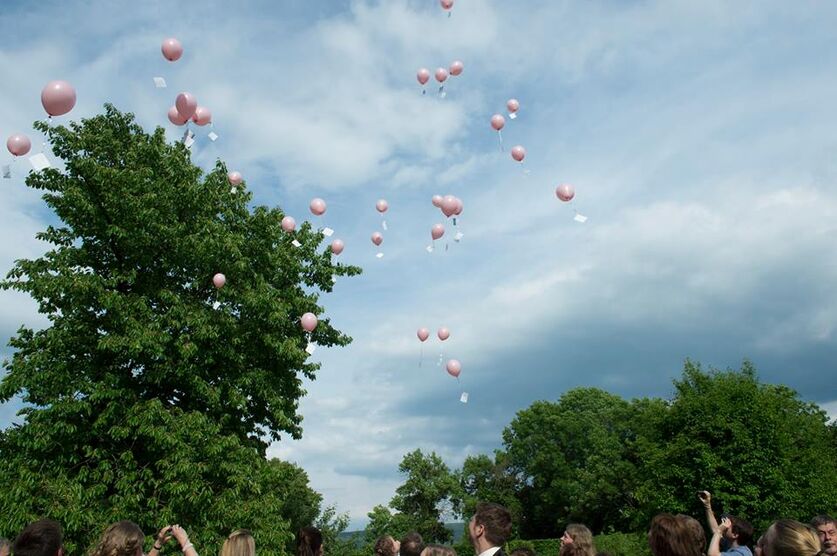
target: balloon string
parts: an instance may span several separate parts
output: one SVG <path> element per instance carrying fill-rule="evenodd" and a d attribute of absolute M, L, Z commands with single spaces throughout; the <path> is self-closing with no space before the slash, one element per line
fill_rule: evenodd
<path fill-rule="evenodd" d="M 423 357 L 423 343 L 420 348 L 420 354 L 419 367 L 422 367 Z"/>
<path fill-rule="evenodd" d="M 498 132 L 498 143 L 500 151 L 502 152 L 504 151 L 503 147 L 503 143 L 501 131 L 499 129 Z"/>

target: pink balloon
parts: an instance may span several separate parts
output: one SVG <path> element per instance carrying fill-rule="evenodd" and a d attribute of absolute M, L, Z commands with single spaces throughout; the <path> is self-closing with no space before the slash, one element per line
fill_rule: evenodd
<path fill-rule="evenodd" d="M 213 276 L 213 283 L 215 287 L 219 289 L 223 287 L 226 283 L 226 279 L 225 275 L 221 273 L 218 273 Z"/>
<path fill-rule="evenodd" d="M 504 127 L 505 123 L 505 119 L 502 115 L 498 114 L 494 114 L 491 118 L 491 126 L 494 130 L 499 131 Z"/>
<path fill-rule="evenodd" d="M 455 0 L 440 0 L 440 4 L 443 9 L 445 10 L 449 10 L 453 7 L 454 1 Z"/>
<path fill-rule="evenodd" d="M 439 223 L 435 225 L 431 228 L 431 235 L 433 240 L 437 240 L 441 238 L 445 233 L 445 229 L 443 225 Z"/>
<path fill-rule="evenodd" d="M 560 184 L 556 189 L 556 195 L 560 200 L 564 202 L 568 202 L 573 199 L 575 194 L 574 187 L 570 184 Z"/>
<path fill-rule="evenodd" d="M 507 101 L 507 109 L 509 113 L 514 113 L 518 111 L 519 109 L 519 101 L 516 99 L 512 98 Z"/>
<path fill-rule="evenodd" d="M 193 122 L 199 126 L 203 126 L 211 122 L 211 112 L 208 108 L 201 106 L 197 106 L 195 112 L 191 118 Z"/>
<path fill-rule="evenodd" d="M 426 328 L 422 327 L 417 330 L 417 335 L 418 339 L 422 342 L 426 341 L 429 337 L 429 330 Z"/>
<path fill-rule="evenodd" d="M 435 78 L 439 83 L 443 83 L 447 78 L 448 76 L 448 72 L 446 69 L 439 67 L 435 72 Z"/>
<path fill-rule="evenodd" d="M 425 68 L 420 68 L 417 73 L 417 80 L 421 85 L 425 85 L 429 81 L 430 77 L 430 71 Z"/>
<path fill-rule="evenodd" d="M 464 65 L 462 61 L 457 60 L 452 62 L 450 66 L 449 71 L 450 75 L 455 76 L 459 76 L 463 71 Z"/>
<path fill-rule="evenodd" d="M 442 341 L 444 341 L 448 339 L 450 335 L 449 331 L 446 327 L 442 327 L 438 329 L 437 334 L 438 338 Z"/>
<path fill-rule="evenodd" d="M 451 195 L 448 195 L 443 198 L 442 203 L 441 209 L 443 213 L 446 217 L 450 217 L 455 213 L 457 206 L 457 198 Z"/>
<path fill-rule="evenodd" d="M 457 197 L 455 198 L 456 202 L 456 206 L 454 214 L 458 216 L 462 211 L 464 207 L 462 200 Z"/>
<path fill-rule="evenodd" d="M 371 236 L 371 240 L 376 246 L 380 246 L 383 241 L 383 237 L 381 233 L 378 232 L 374 232 Z"/>
<path fill-rule="evenodd" d="M 43 89 L 41 95 L 42 104 L 46 112 L 51 116 L 59 116 L 70 112 L 75 105 L 76 101 L 76 92 L 72 85 L 65 81 L 58 80 L 49 82 Z"/>
<path fill-rule="evenodd" d="M 514 160 L 518 162 L 522 162 L 525 157 L 526 153 L 524 147 L 518 145 L 511 148 L 511 155 Z"/>
<path fill-rule="evenodd" d="M 302 315 L 301 320 L 301 324 L 303 329 L 308 332 L 313 332 L 316 327 L 318 323 L 317 316 L 309 312 Z"/>
<path fill-rule="evenodd" d="M 457 359 L 452 359 L 447 362 L 446 367 L 447 372 L 452 376 L 458 378 L 461 372 L 461 364 Z"/>
<path fill-rule="evenodd" d="M 386 212 L 388 208 L 388 204 L 386 200 L 382 199 L 381 199 L 377 201 L 376 206 L 377 211 L 381 213 L 385 213 Z"/>
<path fill-rule="evenodd" d="M 27 136 L 20 134 L 16 134 L 9 137 L 6 144 L 7 148 L 12 155 L 17 156 L 22 156 L 27 154 L 31 148 L 31 142 Z"/>
<path fill-rule="evenodd" d="M 344 242 L 339 239 L 335 239 L 331 244 L 331 250 L 335 255 L 339 255 L 343 252 L 344 248 Z"/>
<path fill-rule="evenodd" d="M 319 216 L 323 215 L 326 211 L 326 204 L 324 200 L 320 198 L 314 198 L 310 203 L 309 207 L 311 212 L 315 215 Z"/>
<path fill-rule="evenodd" d="M 197 102 L 194 96 L 187 92 L 181 92 L 176 98 L 175 107 L 182 118 L 189 120 L 194 115 L 197 108 Z"/>
<path fill-rule="evenodd" d="M 180 42 L 175 38 L 168 38 L 163 41 L 161 49 L 164 58 L 172 62 L 180 59 L 183 53 L 183 48 Z"/>
<path fill-rule="evenodd" d="M 228 181 L 232 186 L 236 186 L 242 183 L 243 179 L 242 175 L 238 171 L 228 172 Z"/>
<path fill-rule="evenodd" d="M 443 197 L 439 195 L 433 195 L 432 199 L 432 203 L 435 207 L 440 208 L 441 208 L 443 200 Z"/>
<path fill-rule="evenodd" d="M 176 106 L 172 106 L 168 111 L 168 118 L 172 124 L 180 126 L 186 124 L 189 118 L 183 118 L 177 110 Z"/>
<path fill-rule="evenodd" d="M 281 222 L 281 226 L 284 231 L 289 233 L 295 230 L 296 223 L 294 218 L 290 216 L 285 216 Z"/>

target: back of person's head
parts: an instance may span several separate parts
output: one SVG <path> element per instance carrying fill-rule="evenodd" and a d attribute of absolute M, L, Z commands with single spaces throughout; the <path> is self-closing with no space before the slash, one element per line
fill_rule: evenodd
<path fill-rule="evenodd" d="M 812 527 L 793 520 L 780 520 L 773 523 L 764 535 L 764 544 L 763 549 L 765 556 L 817 556 L 821 550 L 821 545 L 817 533 Z"/>
<path fill-rule="evenodd" d="M 737 541 L 740 546 L 750 545 L 752 541 L 754 533 L 754 528 L 750 523 L 743 519 L 735 516 L 728 516 L 732 524 L 731 531 L 734 535 L 737 535 Z"/>
<path fill-rule="evenodd" d="M 830 525 L 835 524 L 835 520 L 830 516 L 826 514 L 823 514 L 816 516 L 811 520 L 810 525 L 816 529 L 817 528 L 824 525 Z"/>
<path fill-rule="evenodd" d="M 421 556 L 457 556 L 455 550 L 451 547 L 439 544 L 427 544 L 421 552 Z"/>
<path fill-rule="evenodd" d="M 565 529 L 566 534 L 572 538 L 573 542 L 562 545 L 559 554 L 577 554 L 583 556 L 595 556 L 596 550 L 592 533 L 589 528 L 582 524 L 569 524 Z M 567 551 L 564 551 L 564 547 L 567 547 Z"/>
<path fill-rule="evenodd" d="M 389 535 L 378 538 L 374 546 L 374 553 L 378 556 L 396 556 L 397 553 L 395 541 L 392 536 Z"/>
<path fill-rule="evenodd" d="M 475 524 L 484 526 L 484 538 L 494 546 L 502 546 L 508 539 L 511 535 L 512 527 L 511 515 L 509 511 L 501 505 L 494 503 L 482 502 L 477 505 L 474 517 Z"/>
<path fill-rule="evenodd" d="M 304 527 L 298 531 L 297 538 L 297 556 L 320 556 L 323 548 L 323 541 L 321 532 L 316 527 Z"/>
<path fill-rule="evenodd" d="M 8 556 L 11 551 L 11 543 L 8 539 L 4 538 L 0 538 L 0 556 Z"/>
<path fill-rule="evenodd" d="M 417 532 L 413 531 L 406 534 L 400 542 L 400 556 L 421 556 L 424 545 L 421 535 Z"/>
<path fill-rule="evenodd" d="M 12 551 L 15 556 L 55 556 L 63 553 L 63 532 L 61 526 L 56 521 L 48 519 L 41 519 L 30 524 L 16 537 Z"/>
<path fill-rule="evenodd" d="M 103 534 L 96 548 L 92 551 L 91 556 L 137 556 L 138 551 L 142 552 L 142 548 L 144 541 L 144 535 L 139 526 L 130 521 L 124 520 L 110 525 Z"/>
<path fill-rule="evenodd" d="M 509 556 L 536 556 L 535 551 L 527 547 L 520 547 L 515 549 L 510 552 Z"/>
<path fill-rule="evenodd" d="M 230 534 L 224 542 L 220 552 L 220 556 L 255 556 L 255 541 L 251 532 L 245 529 L 239 529 Z"/>
<path fill-rule="evenodd" d="M 698 548 L 700 554 L 706 553 L 707 545 L 707 538 L 703 527 L 698 520 L 690 516 L 683 514 L 678 514 L 675 518 L 681 520 L 691 534 L 691 543 Z"/>
<path fill-rule="evenodd" d="M 680 516 L 676 516 L 669 513 L 663 513 L 657 515 L 652 519 L 648 536 L 650 549 L 654 556 L 700 556 L 703 552 L 703 545 L 699 546 L 695 536 L 695 532 L 689 521 Z M 705 546 L 705 534 L 703 543 Z"/>

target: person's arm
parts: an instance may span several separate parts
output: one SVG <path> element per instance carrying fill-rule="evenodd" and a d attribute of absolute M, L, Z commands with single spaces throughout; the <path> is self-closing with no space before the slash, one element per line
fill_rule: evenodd
<path fill-rule="evenodd" d="M 168 541 L 172 538 L 171 532 L 172 526 L 165 526 L 160 530 L 155 538 L 153 546 L 151 550 L 147 556 L 158 556 L 159 552 Z"/>
<path fill-rule="evenodd" d="M 198 556 L 198 555 L 185 530 L 178 525 L 174 525 L 171 530 L 172 534 L 177 540 L 179 543 L 184 556 Z"/>
<path fill-rule="evenodd" d="M 709 528 L 714 533 L 719 529 L 719 525 L 715 517 L 711 507 L 711 494 L 707 491 L 703 491 L 699 494 L 699 498 L 703 504 L 705 508 L 706 512 L 706 517 Z"/>
<path fill-rule="evenodd" d="M 714 531 L 708 547 L 707 556 L 721 556 L 720 541 L 725 531 L 731 527 L 731 523 L 728 518 L 724 517 L 720 525 L 718 525 Z"/>

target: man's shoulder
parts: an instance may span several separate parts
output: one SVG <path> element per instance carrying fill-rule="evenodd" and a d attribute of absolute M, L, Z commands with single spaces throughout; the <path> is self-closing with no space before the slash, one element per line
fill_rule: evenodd
<path fill-rule="evenodd" d="M 739 547 L 732 548 L 726 551 L 722 552 L 722 556 L 752 556 L 751 550 L 746 546 L 737 546 Z"/>

